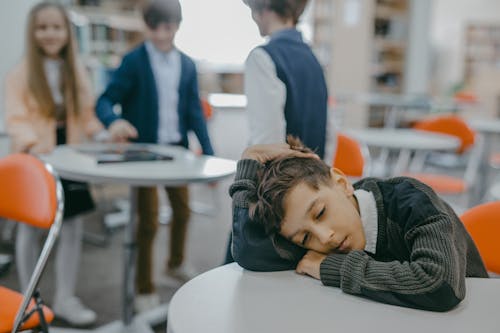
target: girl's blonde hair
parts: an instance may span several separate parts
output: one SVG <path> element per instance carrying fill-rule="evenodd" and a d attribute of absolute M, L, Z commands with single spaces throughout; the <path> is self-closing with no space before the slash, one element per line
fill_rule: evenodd
<path fill-rule="evenodd" d="M 35 39 L 36 19 L 37 14 L 41 11 L 48 8 L 54 8 L 60 11 L 64 19 L 67 32 L 67 44 L 60 50 L 60 55 L 62 59 L 61 76 L 61 89 L 64 100 L 65 108 L 67 113 L 71 112 L 77 116 L 80 111 L 80 99 L 78 95 L 78 91 L 79 79 L 77 74 L 76 59 L 76 45 L 69 18 L 66 11 L 62 5 L 55 3 L 41 2 L 33 7 L 29 13 L 27 25 L 26 53 L 28 72 L 28 88 L 33 95 L 40 108 L 42 114 L 49 118 L 55 118 L 55 104 L 49 87 L 44 68 L 44 54 Z"/>

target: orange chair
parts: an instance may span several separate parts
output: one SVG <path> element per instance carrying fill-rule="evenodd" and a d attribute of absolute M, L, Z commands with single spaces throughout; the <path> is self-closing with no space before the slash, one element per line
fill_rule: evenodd
<path fill-rule="evenodd" d="M 200 100 L 202 108 L 203 113 L 206 120 L 208 120 L 212 117 L 213 113 L 213 109 L 211 105 L 206 98 L 201 98 Z"/>
<path fill-rule="evenodd" d="M 0 159 L 0 217 L 28 224 L 32 226 L 49 230 L 46 240 L 24 295 L 4 287 L 0 287 L 0 333 L 9 332 L 15 332 L 19 330 L 38 329 L 44 332 L 48 332 L 48 325 L 52 320 L 54 316 L 51 310 L 44 305 L 36 289 L 49 255 L 59 233 L 62 221 L 64 201 L 62 188 L 58 179 L 50 166 L 46 165 L 34 156 L 26 154 L 13 154 Z"/>
<path fill-rule="evenodd" d="M 484 144 L 482 137 L 473 130 L 459 117 L 455 115 L 445 115 L 419 121 L 414 127 L 416 129 L 450 135 L 457 137 L 461 143 L 454 156 L 450 157 L 458 157 L 466 156 L 465 170 L 462 177 L 449 176 L 445 173 L 450 171 L 429 173 L 423 172 L 407 173 L 404 175 L 416 178 L 433 188 L 437 193 L 445 195 L 458 195 L 468 193 L 475 181 L 480 165 L 480 158 Z M 441 163 L 442 167 L 446 163 Z"/>
<path fill-rule="evenodd" d="M 347 177 L 360 178 L 369 174 L 369 153 L 367 147 L 362 145 L 354 139 L 344 134 L 337 133 L 337 144 L 335 156 L 333 162 L 333 167 L 334 167 L 342 171 Z"/>
<path fill-rule="evenodd" d="M 500 274 L 500 243 L 497 238 L 500 234 L 500 201 L 493 201 L 473 207 L 468 210 L 461 215 L 461 219 L 476 245 L 488 271 L 495 274 Z"/>

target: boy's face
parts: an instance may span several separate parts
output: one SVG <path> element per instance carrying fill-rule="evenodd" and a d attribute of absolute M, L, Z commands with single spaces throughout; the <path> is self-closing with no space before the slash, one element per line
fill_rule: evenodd
<path fill-rule="evenodd" d="M 171 22 L 172 23 L 162 22 L 155 27 L 156 28 L 147 27 L 147 37 L 159 51 L 168 52 L 173 48 L 174 44 L 174 39 L 179 27 L 179 24 Z"/>
<path fill-rule="evenodd" d="M 365 236 L 356 200 L 353 196 L 354 189 L 345 176 L 335 173 L 332 169 L 332 176 L 331 185 L 321 184 L 317 190 L 302 182 L 291 189 L 284 199 L 284 207 L 285 215 L 282 222 L 280 232 L 284 237 L 305 248 L 327 254 L 333 252 L 346 253 L 352 250 L 362 250 L 365 246 Z"/>

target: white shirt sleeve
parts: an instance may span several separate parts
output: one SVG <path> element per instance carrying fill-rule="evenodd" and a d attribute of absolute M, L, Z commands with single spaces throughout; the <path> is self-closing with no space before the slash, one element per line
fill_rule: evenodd
<path fill-rule="evenodd" d="M 250 52 L 245 64 L 245 74 L 244 78 L 245 94 L 247 98 L 247 115 L 249 127 L 250 139 L 249 145 L 268 143 L 280 143 L 285 142 L 286 125 L 284 111 L 286 99 L 286 85 L 278 78 L 275 65 L 267 52 L 261 48 L 256 48 Z"/>

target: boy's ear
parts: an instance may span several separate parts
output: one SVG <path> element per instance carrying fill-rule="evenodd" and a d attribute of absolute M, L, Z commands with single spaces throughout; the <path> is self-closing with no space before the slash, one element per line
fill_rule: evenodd
<path fill-rule="evenodd" d="M 342 171 L 336 168 L 331 168 L 330 171 L 332 180 L 334 183 L 342 188 L 346 195 L 350 196 L 353 195 L 354 191 L 352 184 L 345 175 Z"/>

